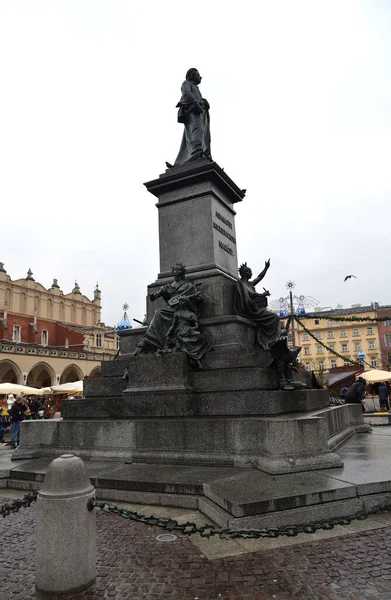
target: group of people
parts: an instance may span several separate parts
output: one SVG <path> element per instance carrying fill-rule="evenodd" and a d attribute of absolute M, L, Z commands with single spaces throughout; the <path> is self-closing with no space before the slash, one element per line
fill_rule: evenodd
<path fill-rule="evenodd" d="M 8 443 L 14 449 L 19 445 L 20 439 L 20 423 L 26 419 L 36 419 L 43 418 L 43 406 L 39 398 L 35 397 L 29 399 L 20 394 L 14 397 L 11 393 L 8 398 L 8 401 L 11 405 L 6 416 L 4 413 L 4 409 L 0 406 L 0 444 Z M 10 442 L 6 442 L 4 438 L 5 434 L 9 432 L 9 427 L 11 427 L 11 437 Z"/>
<path fill-rule="evenodd" d="M 365 397 L 366 395 L 365 387 L 367 382 L 363 377 L 359 377 L 356 382 L 349 386 L 343 387 L 340 392 L 340 398 L 347 403 L 361 403 L 364 412 Z M 390 409 L 389 392 L 386 383 L 382 382 L 378 385 L 378 392 L 380 407 L 380 411 L 389 411 Z"/>

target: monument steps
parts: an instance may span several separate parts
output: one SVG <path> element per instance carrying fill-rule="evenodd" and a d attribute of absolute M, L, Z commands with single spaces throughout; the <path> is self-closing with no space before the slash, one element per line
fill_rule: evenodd
<path fill-rule="evenodd" d="M 330 407 L 317 412 L 293 412 L 273 416 L 225 415 L 186 416 L 130 417 L 125 415 L 129 408 L 124 400 L 110 402 L 106 410 L 106 418 L 86 419 L 80 413 L 78 418 L 55 420 L 49 422 L 31 421 L 23 423 L 23 444 L 13 454 L 13 459 L 35 458 L 39 456 L 51 458 L 70 451 L 88 460 L 114 461 L 119 460 L 142 463 L 211 466 L 230 467 L 241 469 L 252 468 L 273 474 L 287 473 L 340 466 L 342 462 L 339 456 L 333 452 L 333 443 L 329 443 L 334 437 L 339 444 L 352 435 L 356 425 L 361 430 L 361 407 L 357 405 Z M 90 405 L 96 404 L 95 415 L 99 415 L 98 406 L 99 400 L 91 399 Z M 324 390 L 312 390 L 316 393 L 324 399 Z M 87 403 L 70 399 L 70 403 L 79 402 L 81 409 Z M 303 391 L 307 396 L 311 391 Z"/>
<path fill-rule="evenodd" d="M 119 418 L 192 417 L 245 416 L 268 416 L 287 413 L 313 410 L 329 406 L 329 397 L 323 390 L 301 390 L 294 393 L 288 391 L 260 390 L 213 391 L 194 394 L 188 393 L 184 390 L 150 390 L 142 389 L 133 390 L 122 399 L 110 400 L 110 407 L 107 406 L 107 398 L 94 398 L 89 402 L 72 401 L 71 405 L 66 405 L 66 415 L 68 419 L 105 419 L 111 414 Z"/>
<path fill-rule="evenodd" d="M 220 526 L 235 528 L 253 528 L 276 527 L 307 523 L 337 517 L 350 516 L 356 512 L 391 502 L 391 489 L 389 441 L 390 436 L 377 430 L 372 434 L 354 436 L 344 447 L 342 451 L 344 466 L 336 469 L 313 470 L 308 472 L 277 475 L 266 474 L 253 469 L 238 469 L 219 467 L 188 466 L 148 464 L 126 464 L 122 461 L 86 461 L 86 466 L 98 497 L 112 502 L 132 502 L 141 504 L 190 507 L 198 509 Z M 29 460 L 8 469 L 7 479 L 0 480 L 9 488 L 33 491 L 41 487 L 50 458 L 35 460 Z"/>

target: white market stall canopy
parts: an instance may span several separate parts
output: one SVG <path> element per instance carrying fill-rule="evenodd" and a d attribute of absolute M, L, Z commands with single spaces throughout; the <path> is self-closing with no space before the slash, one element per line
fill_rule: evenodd
<path fill-rule="evenodd" d="M 51 386 L 51 390 L 55 393 L 58 394 L 71 394 L 82 393 L 83 391 L 83 382 L 84 381 L 80 380 L 78 381 L 64 384 L 53 386 Z"/>
<path fill-rule="evenodd" d="M 369 383 L 376 383 L 388 381 L 391 381 L 391 372 L 375 369 L 373 369 L 356 375 L 356 379 L 361 376 Z"/>
<path fill-rule="evenodd" d="M 43 393 L 42 390 L 35 388 L 18 384 L 6 383 L 0 383 L 0 394 L 6 395 L 10 394 L 17 395 L 15 394 L 36 395 L 40 395 Z"/>

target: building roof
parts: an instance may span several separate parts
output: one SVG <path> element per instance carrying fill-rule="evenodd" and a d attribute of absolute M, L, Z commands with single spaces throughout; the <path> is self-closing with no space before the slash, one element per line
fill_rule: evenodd
<path fill-rule="evenodd" d="M 324 309 L 316 310 L 311 312 L 307 312 L 307 317 L 313 318 L 319 315 L 331 315 L 329 316 L 352 314 L 364 313 L 369 312 L 385 310 L 391 310 L 391 305 L 380 305 L 376 302 L 374 302 L 370 305 L 364 306 L 358 305 L 352 306 L 348 308 L 339 308 L 323 310 Z"/>
<path fill-rule="evenodd" d="M 362 368 L 358 368 L 354 370 L 350 369 L 345 371 L 332 372 L 326 373 L 325 372 L 324 377 L 328 385 L 328 386 L 332 386 L 342 382 L 346 379 L 353 377 L 358 373 L 361 373 L 363 369 Z"/>
<path fill-rule="evenodd" d="M 312 318 L 314 318 L 319 315 L 328 315 L 333 316 L 337 315 L 352 314 L 371 312 L 375 311 L 381 308 L 381 307 L 373 305 L 367 306 L 359 306 L 347 308 L 338 308 L 330 310 L 308 312 L 306 316 Z"/>

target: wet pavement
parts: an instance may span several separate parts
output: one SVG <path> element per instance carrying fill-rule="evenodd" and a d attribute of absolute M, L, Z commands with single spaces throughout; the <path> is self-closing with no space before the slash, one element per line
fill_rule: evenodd
<path fill-rule="evenodd" d="M 361 433 L 350 438 L 338 451 L 344 462 L 343 467 L 276 475 L 267 474 L 256 469 L 242 469 L 184 465 L 125 463 L 121 461 L 86 461 L 87 470 L 99 498 L 165 506 L 178 506 L 201 510 L 220 525 L 236 528 L 250 528 L 279 527 L 351 515 L 362 510 L 370 510 L 377 506 L 391 503 L 391 427 L 375 427 L 372 433 Z M 43 483 L 50 458 L 11 460 L 11 452 L 2 449 L 0 453 L 0 487 L 3 479 L 9 479 L 8 486 L 27 490 L 39 489 Z"/>
<path fill-rule="evenodd" d="M 54 600 L 61 598 L 99 600 L 109 598 L 136 600 L 143 599 L 218 600 L 362 600 L 391 600 L 391 513 L 379 515 L 369 520 L 352 523 L 350 529 L 343 527 L 310 535 L 303 534 L 296 538 L 260 541 L 256 540 L 228 541 L 217 539 L 206 540 L 193 535 L 190 539 L 179 534 L 175 541 L 168 543 L 157 542 L 156 537 L 165 531 L 97 511 L 97 552 L 98 576 L 95 584 L 83 593 L 64 596 L 49 596 Z M 35 504 L 2 520 L 2 543 L 0 547 L 0 587 L 2 600 L 48 599 L 34 590 L 35 516 Z M 207 520 L 199 513 L 174 508 L 137 506 L 142 513 L 175 516 L 181 520 L 192 519 L 202 524 Z M 1 504 L 22 494 L 11 490 L 1 490 Z M 359 530 L 366 527 L 377 527 L 366 531 Z"/>
<path fill-rule="evenodd" d="M 0 600 L 57 600 L 66 598 L 76 600 L 126 599 L 225 600 L 391 600 L 391 512 L 372 515 L 369 519 L 353 521 L 349 526 L 338 526 L 330 531 L 321 530 L 314 534 L 302 534 L 296 537 L 261 540 L 221 540 L 215 537 L 208 540 L 197 535 L 188 538 L 180 534 L 170 543 L 157 542 L 156 537 L 165 531 L 97 511 L 97 579 L 95 584 L 83 593 L 64 596 L 45 596 L 34 591 L 35 526 L 35 503 L 31 506 L 1 520 L 2 530 L 0 549 Z M 364 445 L 360 435 L 349 441 L 341 450 L 345 465 L 337 472 L 327 471 L 328 475 L 362 488 L 368 494 L 381 494 L 390 499 L 390 466 L 391 428 L 375 428 L 373 436 L 368 436 Z M 211 521 L 194 509 L 121 503 L 126 507 L 131 507 L 146 515 L 165 516 L 201 524 Z M 24 491 L 0 489 L 0 504 L 7 503 L 14 497 L 23 497 Z M 4 446 L 0 454 L 0 470 L 9 471 L 10 453 Z M 17 467 L 18 462 L 13 462 L 12 467 Z"/>

